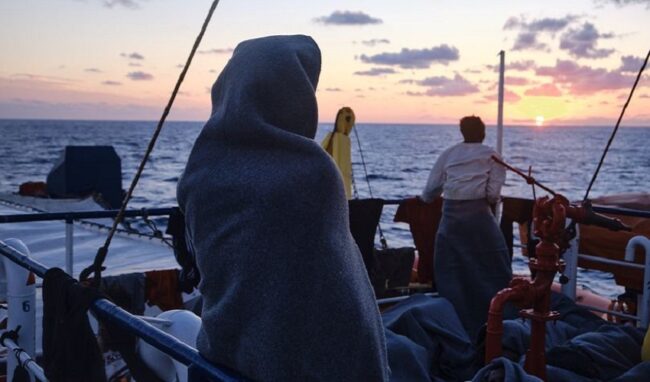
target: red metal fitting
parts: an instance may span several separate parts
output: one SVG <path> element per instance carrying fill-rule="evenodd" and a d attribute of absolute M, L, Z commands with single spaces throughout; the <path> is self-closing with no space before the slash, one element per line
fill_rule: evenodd
<path fill-rule="evenodd" d="M 568 245 L 565 230 L 567 210 L 571 210 L 571 215 L 580 216 L 579 208 L 571 206 L 566 198 L 560 195 L 556 195 L 551 199 L 544 197 L 536 200 L 533 213 L 535 225 L 535 233 L 541 240 L 536 249 L 536 257 L 530 260 L 529 267 L 533 276 L 532 280 L 517 278 L 512 280 L 509 287 L 499 292 L 491 301 L 488 317 L 487 328 L 485 358 L 486 363 L 502 355 L 502 347 L 501 340 L 503 332 L 503 309 L 507 301 L 513 302 L 521 308 L 520 317 L 531 320 L 531 340 L 525 363 L 525 371 L 542 379 L 546 380 L 545 343 L 545 326 L 547 321 L 557 320 L 559 314 L 550 310 L 551 285 L 556 273 L 563 270 L 564 264 L 559 255 Z"/>

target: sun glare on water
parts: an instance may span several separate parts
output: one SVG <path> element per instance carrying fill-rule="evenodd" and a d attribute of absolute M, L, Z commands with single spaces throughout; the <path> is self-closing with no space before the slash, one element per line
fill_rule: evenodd
<path fill-rule="evenodd" d="M 535 123 L 537 127 L 542 127 L 544 124 L 544 117 L 542 116 L 537 116 L 535 119 Z"/>

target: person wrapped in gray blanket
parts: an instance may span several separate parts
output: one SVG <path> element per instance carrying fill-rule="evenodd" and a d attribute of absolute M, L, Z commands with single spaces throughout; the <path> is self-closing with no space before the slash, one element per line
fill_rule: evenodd
<path fill-rule="evenodd" d="M 505 169 L 490 158 L 494 155 L 499 156 L 492 148 L 482 144 L 485 137 L 485 125 L 479 117 L 469 116 L 461 119 L 460 128 L 464 141 L 449 148 L 440 155 L 431 172 L 420 199 L 429 202 L 442 193 L 444 199 L 442 217 L 437 233 L 435 245 L 434 272 L 438 293 L 452 303 L 470 338 L 474 339 L 480 327 L 486 322 L 491 299 L 500 290 L 508 286 L 512 273 L 508 248 L 490 207 L 500 199 L 500 191 L 505 179 Z"/>
<path fill-rule="evenodd" d="M 267 36 L 240 43 L 212 89 L 212 114 L 196 141 L 177 189 L 177 200 L 186 217 L 188 236 L 194 251 L 201 276 L 199 289 L 203 297 L 202 325 L 197 341 L 198 351 L 209 360 L 228 367 L 255 381 L 387 381 L 389 372 L 382 323 L 362 258 L 349 230 L 347 203 L 341 178 L 335 164 L 314 140 L 318 119 L 315 92 L 321 64 L 319 47 L 309 36 Z"/>

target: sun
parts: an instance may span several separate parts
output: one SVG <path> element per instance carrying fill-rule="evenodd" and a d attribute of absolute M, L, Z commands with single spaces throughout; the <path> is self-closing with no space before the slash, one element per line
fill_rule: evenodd
<path fill-rule="evenodd" d="M 540 115 L 537 115 L 535 119 L 535 123 L 537 127 L 542 127 L 544 124 L 544 117 Z"/>

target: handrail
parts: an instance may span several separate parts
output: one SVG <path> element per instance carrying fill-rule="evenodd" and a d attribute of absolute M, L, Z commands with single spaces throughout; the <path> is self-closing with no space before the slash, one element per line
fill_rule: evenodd
<path fill-rule="evenodd" d="M 650 218 L 650 211 L 639 210 L 633 209 L 613 207 L 604 206 L 600 205 L 593 205 L 593 212 L 613 214 L 624 216 L 635 217 Z"/>
<path fill-rule="evenodd" d="M 231 382 L 246 380 L 230 371 L 225 370 L 212 364 L 200 355 L 197 350 L 182 342 L 170 335 L 147 323 L 143 320 L 132 315 L 105 299 L 101 298 L 93 303 L 90 308 L 97 316 L 114 324 L 132 334 L 137 336 L 154 347 L 187 366 L 195 366 L 198 370 L 216 381 Z M 43 278 L 49 268 L 0 241 L 0 254 L 26 269 Z"/>
<path fill-rule="evenodd" d="M 22 214 L 0 215 L 0 224 L 5 223 L 15 223 L 39 221 L 88 219 L 105 218 L 115 218 L 120 210 L 100 210 L 98 211 L 82 211 L 60 212 L 53 212 Z M 133 209 L 125 211 L 124 217 L 155 216 L 163 216 L 168 215 L 173 212 L 176 207 L 166 207 L 162 208 L 142 209 Z"/>
<path fill-rule="evenodd" d="M 599 205 L 592 205 L 593 212 L 612 214 L 631 217 L 635 217 L 650 218 L 650 211 L 641 210 L 615 207 Z M 383 205 L 398 205 L 402 203 L 405 199 L 387 199 L 383 201 Z"/>
<path fill-rule="evenodd" d="M 37 363 L 34 359 L 11 339 L 7 338 L 2 341 L 2 345 L 9 349 L 14 355 L 17 359 L 20 365 L 22 365 L 30 371 L 38 381 L 48 382 L 48 380 L 44 373 L 43 369 Z"/>
<path fill-rule="evenodd" d="M 0 215 L 0 224 L 5 223 L 16 223 L 38 221 L 103 218 L 115 218 L 119 210 L 100 210 L 98 211 L 86 211 L 42 213 L 18 214 Z M 623 216 L 650 218 L 650 211 L 623 208 L 611 207 L 599 205 L 593 205 L 593 211 L 601 213 L 615 214 Z M 168 215 L 174 211 L 177 207 L 161 207 L 163 208 L 140 209 L 133 209 L 125 211 L 125 217 L 152 216 L 163 216 Z M 382 205 L 400 205 L 405 199 L 384 199 Z"/>

